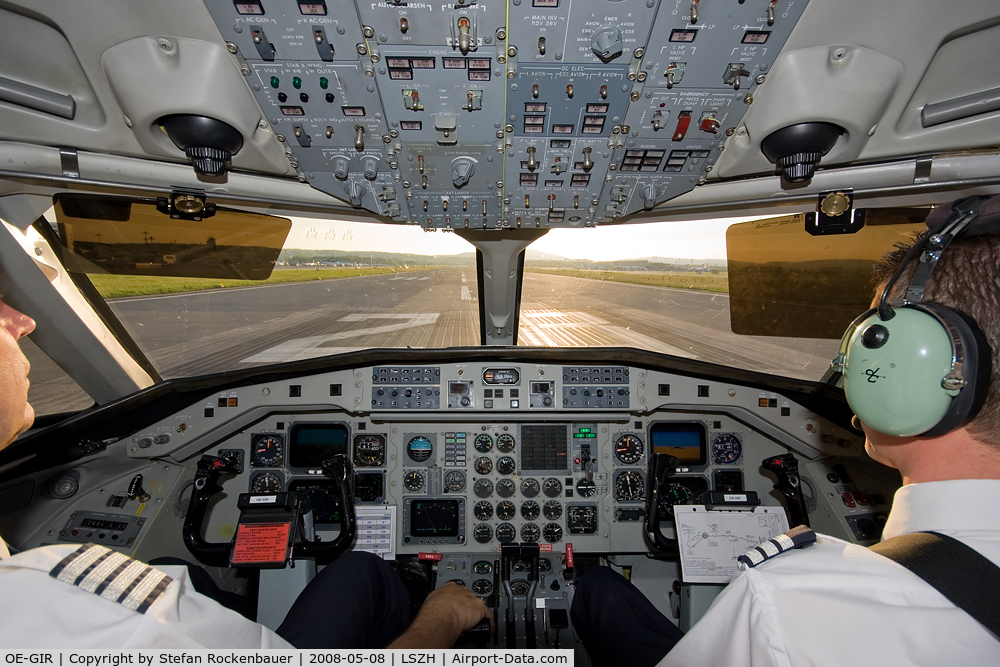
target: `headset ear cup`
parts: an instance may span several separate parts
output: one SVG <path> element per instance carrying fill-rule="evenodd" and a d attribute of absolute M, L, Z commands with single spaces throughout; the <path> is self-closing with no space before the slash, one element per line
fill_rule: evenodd
<path fill-rule="evenodd" d="M 979 413 L 988 395 L 992 372 L 992 354 L 989 343 L 975 321 L 965 314 L 935 303 L 925 303 L 915 307 L 932 313 L 945 322 L 953 337 L 958 339 L 952 344 L 962 350 L 963 361 L 962 374 L 967 383 L 952 400 L 947 413 L 937 424 L 921 435 L 925 437 L 934 437 L 943 435 L 966 425 Z"/>
<path fill-rule="evenodd" d="M 882 320 L 876 310 L 849 331 L 844 359 L 844 389 L 849 406 L 863 422 L 875 430 L 888 435 L 904 437 L 919 436 L 936 427 L 949 412 L 956 392 L 945 388 L 941 382 L 952 368 L 954 337 L 937 313 L 920 307 L 904 306 L 893 308 L 891 319 Z"/>

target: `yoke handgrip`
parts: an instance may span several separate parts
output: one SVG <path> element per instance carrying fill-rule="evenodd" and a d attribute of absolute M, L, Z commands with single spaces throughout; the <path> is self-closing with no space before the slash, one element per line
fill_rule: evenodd
<path fill-rule="evenodd" d="M 647 542 L 652 550 L 668 558 L 679 558 L 679 548 L 677 539 L 670 539 L 663 536 L 660 529 L 660 507 L 662 500 L 663 488 L 666 483 L 666 478 L 675 472 L 679 462 L 675 456 L 662 453 L 654 453 L 651 458 L 649 475 L 650 487 L 646 496 L 645 519 L 644 525 Z"/>
<path fill-rule="evenodd" d="M 789 523 L 793 527 L 801 525 L 809 526 L 808 515 L 800 481 L 798 462 L 793 454 L 789 453 L 766 458 L 761 464 L 764 469 L 776 475 L 777 481 L 773 488 L 786 498 Z"/>

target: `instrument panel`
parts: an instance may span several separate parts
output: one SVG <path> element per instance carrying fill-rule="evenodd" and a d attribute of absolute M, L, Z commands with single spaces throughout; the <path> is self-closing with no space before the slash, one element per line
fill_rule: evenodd
<path fill-rule="evenodd" d="M 396 508 L 392 535 L 382 534 L 398 554 L 435 553 L 445 555 L 496 554 L 505 543 L 539 544 L 544 553 L 561 553 L 570 543 L 578 553 L 643 553 L 649 550 L 642 532 L 652 453 L 669 453 L 681 461 L 657 510 L 669 533 L 674 504 L 696 502 L 705 491 L 755 491 L 765 505 L 781 505 L 774 478 L 759 467 L 765 457 L 792 452 L 798 457 L 813 528 L 867 544 L 877 539 L 897 481 L 863 454 L 863 437 L 828 420 L 800 403 L 809 392 L 784 394 L 725 378 L 709 380 L 635 365 L 521 362 L 499 365 L 491 362 L 377 365 L 308 374 L 225 389 L 123 438 L 117 446 L 128 461 L 115 476 L 81 484 L 70 502 L 43 505 L 49 514 L 27 540 L 64 539 L 71 514 L 108 521 L 140 511 L 145 527 L 130 536 L 131 549 L 161 543 L 155 525 L 177 530 L 197 460 L 203 454 L 234 458 L 241 472 L 222 478 L 224 493 L 209 513 L 202 533 L 209 542 L 229 541 L 240 514 L 235 502 L 240 493 L 270 494 L 292 490 L 308 496 L 319 535 L 338 529 L 341 509 L 331 480 L 323 474 L 322 461 L 334 453 L 349 456 L 354 466 L 353 488 L 356 508 Z M 136 475 L 159 469 L 143 507 L 124 493 Z"/>

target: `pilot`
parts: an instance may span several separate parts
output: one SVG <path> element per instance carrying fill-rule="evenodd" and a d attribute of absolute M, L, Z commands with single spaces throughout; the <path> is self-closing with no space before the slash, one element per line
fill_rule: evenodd
<path fill-rule="evenodd" d="M 608 568 L 593 569 L 580 579 L 571 612 L 575 629 L 586 644 L 595 665 L 728 666 L 883 664 L 956 665 L 1000 665 L 996 600 L 1000 586 L 1000 470 L 1000 286 L 1000 196 L 981 204 L 978 217 L 946 248 L 926 283 L 922 303 L 938 304 L 974 320 L 986 338 L 980 342 L 988 361 L 981 366 L 982 404 L 970 410 L 971 419 L 946 433 L 917 437 L 886 434 L 863 422 L 868 455 L 900 472 L 903 485 L 897 492 L 877 550 L 893 537 L 932 531 L 957 540 L 959 551 L 969 547 L 983 557 L 980 578 L 965 582 L 992 616 L 993 632 L 915 573 L 872 550 L 828 536 L 815 535 L 815 543 L 807 544 L 812 533 L 804 528 L 785 544 L 807 542 L 803 548 L 776 547 L 767 555 L 746 560 L 755 564 L 734 578 L 701 620 L 684 636 L 634 587 Z M 904 264 L 906 248 L 887 254 L 877 272 L 879 297 L 898 268 L 904 269 L 887 296 L 894 303 L 902 300 L 914 278 L 917 254 Z M 936 208 L 928 220 L 929 228 L 957 216 L 951 205 Z M 902 389 L 907 405 L 915 405 L 923 388 L 914 384 Z M 875 422 L 879 416 L 858 406 L 848 385 L 848 398 L 855 410 Z M 959 575 L 952 567 L 933 567 L 936 572 Z"/>
<path fill-rule="evenodd" d="M 411 593 L 393 569 L 380 558 L 361 552 L 347 552 L 320 572 L 298 597 L 276 633 L 219 603 L 237 597 L 219 590 L 202 569 L 173 565 L 149 566 L 97 545 L 54 544 L 11 555 L 6 544 L 0 539 L 0 599 L 5 607 L 0 624 L 0 645 L 7 649 L 26 648 L 120 649 L 137 648 L 451 648 L 461 633 L 491 614 L 483 601 L 464 587 L 451 582 L 428 594 L 411 624 Z M 0 450 L 31 426 L 35 414 L 27 400 L 29 364 L 17 342 L 35 328 L 34 320 L 8 305 L 0 296 Z"/>

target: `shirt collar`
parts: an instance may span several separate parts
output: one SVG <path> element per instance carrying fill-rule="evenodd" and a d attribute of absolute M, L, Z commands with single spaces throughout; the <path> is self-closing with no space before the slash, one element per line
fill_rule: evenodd
<path fill-rule="evenodd" d="M 988 479 L 967 479 L 927 482 L 905 485 L 896 491 L 891 512 L 883 530 L 883 539 L 920 531 L 1000 530 L 1000 514 L 982 509 L 1000 506 L 1000 480 Z"/>

